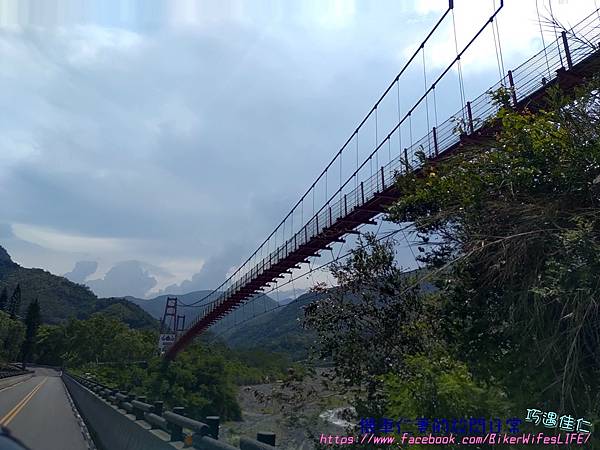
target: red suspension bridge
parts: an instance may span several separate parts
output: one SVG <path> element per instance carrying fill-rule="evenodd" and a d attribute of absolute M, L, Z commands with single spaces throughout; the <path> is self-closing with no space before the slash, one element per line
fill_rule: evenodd
<path fill-rule="evenodd" d="M 596 71 L 600 58 L 600 11 L 594 11 L 571 29 L 555 30 L 555 39 L 521 65 L 505 73 L 497 17 L 503 7 L 502 1 L 462 49 L 458 48 L 453 0 L 446 10 L 380 98 L 320 175 L 276 228 L 259 247 L 232 275 L 209 295 L 190 305 L 201 308 L 200 314 L 166 351 L 165 358 L 172 359 L 199 335 L 222 318 L 255 296 L 276 280 L 286 277 L 323 251 L 332 249 L 332 244 L 343 241 L 345 236 L 365 224 L 372 224 L 401 194 L 394 184 L 397 175 L 419 169 L 418 151 L 424 153 L 428 159 L 433 160 L 459 150 L 464 145 L 482 141 L 495 131 L 489 120 L 497 113 L 499 105 L 491 100 L 490 91 L 508 88 L 513 108 L 539 108 L 549 88 L 556 85 L 565 90 L 571 89 Z M 465 94 L 462 61 L 474 42 L 485 32 L 493 32 L 498 67 L 502 78 L 486 92 L 467 102 Z M 431 39 L 445 25 L 452 26 L 455 39 L 455 56 L 432 81 L 428 81 L 425 66 L 425 52 Z M 459 110 L 441 123 L 437 122 L 439 89 L 449 81 L 453 83 Z M 423 94 L 406 109 L 401 102 L 403 87 L 415 88 L 407 70 L 419 65 L 421 56 L 423 68 Z M 421 139 L 413 142 L 413 135 L 419 127 L 426 132 Z M 380 136 L 380 129 L 388 130 Z M 364 143 L 366 135 L 371 143 Z"/>

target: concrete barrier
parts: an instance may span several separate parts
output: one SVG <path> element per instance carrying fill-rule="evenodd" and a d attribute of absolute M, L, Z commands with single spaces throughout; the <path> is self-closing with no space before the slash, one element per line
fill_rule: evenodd
<path fill-rule="evenodd" d="M 164 405 L 162 401 L 154 401 L 153 404 L 146 403 L 146 397 L 138 396 L 135 400 L 133 395 L 110 388 L 97 382 L 64 372 L 62 378 L 80 414 L 84 419 L 94 438 L 96 445 L 102 450 L 169 450 L 192 447 L 199 450 L 240 450 L 235 447 L 218 440 L 220 420 L 218 416 L 205 417 L 206 423 L 195 420 L 185 416 L 185 407 L 174 407 L 172 411 L 163 411 Z M 241 445 L 242 450 L 278 450 L 275 446 L 275 433 L 259 432 L 256 440 L 242 438 Z"/>
<path fill-rule="evenodd" d="M 100 449 L 111 450 L 173 450 L 174 446 L 151 430 L 143 426 L 144 422 L 135 420 L 135 418 L 124 414 L 116 408 L 73 379 L 69 375 L 63 374 L 63 380 L 77 408 L 84 419 L 93 437 L 96 444 Z"/>

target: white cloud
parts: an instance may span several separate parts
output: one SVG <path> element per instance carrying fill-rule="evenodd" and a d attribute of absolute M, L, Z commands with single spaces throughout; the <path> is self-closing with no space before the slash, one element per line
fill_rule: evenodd
<path fill-rule="evenodd" d="M 98 63 L 105 59 L 109 61 L 113 58 L 125 57 L 128 53 L 139 48 L 143 43 L 143 38 L 137 33 L 122 29 L 115 28 L 111 29 L 92 25 L 81 25 L 67 28 L 63 27 L 58 30 L 58 38 L 63 40 L 67 44 L 64 50 L 67 56 L 66 60 L 74 66 L 83 67 Z"/>
<path fill-rule="evenodd" d="M 354 20 L 356 12 L 356 4 L 354 0 L 329 0 L 327 1 L 322 1 L 314 2 L 310 5 L 312 6 L 310 13 L 312 16 L 320 26 L 331 29 L 336 29 L 349 26 Z"/>
<path fill-rule="evenodd" d="M 139 268 L 136 273 L 142 278 L 152 277 L 154 281 L 152 286 L 143 284 L 149 289 L 144 295 L 151 296 L 159 294 L 162 289 L 174 283 L 180 283 L 191 278 L 203 269 L 205 261 L 200 258 L 174 258 L 146 251 L 149 243 L 141 240 L 108 238 L 74 235 L 47 228 L 26 224 L 14 223 L 11 227 L 13 238 L 4 240 L 0 245 L 7 246 L 10 253 L 12 248 L 18 256 L 15 260 L 28 267 L 38 267 L 42 261 L 42 266 L 57 264 L 53 269 L 56 274 L 64 273 L 81 263 L 81 258 L 92 258 L 96 260 L 94 270 L 96 276 L 105 281 L 102 285 L 98 282 L 92 285 L 93 288 L 98 287 L 98 295 L 119 295 L 110 288 L 111 275 L 122 272 L 123 267 L 131 269 L 134 262 L 134 268 Z M 142 257 L 145 261 L 120 261 L 133 254 Z M 142 295 L 138 289 L 134 292 L 122 292 L 121 295 Z M 32 248 L 37 248 L 37 258 L 30 254 Z M 41 249 L 50 257 L 39 258 Z M 142 270 L 146 275 L 142 276 Z"/>
<path fill-rule="evenodd" d="M 124 240 L 112 238 L 106 238 L 92 237 L 69 234 L 63 232 L 34 225 L 18 223 L 12 223 L 12 230 L 13 234 L 20 239 L 42 246 L 49 249 L 71 252 L 76 252 L 96 254 L 102 254 L 114 252 L 121 252 L 132 246 L 131 242 Z"/>

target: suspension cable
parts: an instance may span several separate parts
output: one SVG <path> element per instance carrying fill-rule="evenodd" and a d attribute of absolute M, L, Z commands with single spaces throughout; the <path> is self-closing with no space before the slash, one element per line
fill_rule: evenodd
<path fill-rule="evenodd" d="M 564 64 L 562 54 L 561 47 L 559 43 L 558 33 L 556 28 L 557 27 L 553 25 L 554 33 L 560 60 L 561 66 L 564 67 Z M 549 7 L 551 18 L 553 22 L 555 21 L 555 17 L 553 11 L 552 4 L 552 0 L 549 0 Z"/>
<path fill-rule="evenodd" d="M 397 79 L 397 102 L 398 118 L 398 122 L 402 121 L 401 120 L 401 116 L 400 95 L 400 86 L 399 79 Z M 402 153 L 402 135 L 400 126 L 398 130 L 399 150 L 399 155 L 403 154 Z"/>
<path fill-rule="evenodd" d="M 538 22 L 543 49 L 549 78 L 551 77 L 551 75 L 549 63 L 543 30 L 539 8 L 538 0 L 535 1 L 536 7 L 536 11 Z"/>
<path fill-rule="evenodd" d="M 495 25 L 497 37 L 498 37 L 498 48 L 500 59 L 500 63 L 502 71 L 502 74 L 505 74 L 504 62 L 503 58 L 502 45 L 502 41 L 500 35 L 498 19 L 497 17 L 493 19 L 493 23 L 492 28 Z M 496 6 L 496 0 L 493 0 L 493 10 L 495 10 Z"/>
<path fill-rule="evenodd" d="M 429 114 L 428 99 L 428 89 L 426 73 L 425 51 L 425 47 L 423 45 L 422 50 L 423 74 L 424 85 L 425 95 L 426 117 L 427 130 L 428 136 L 428 145 L 429 155 L 432 155 L 431 148 L 431 140 L 429 137 L 431 129 L 430 124 Z"/>
<path fill-rule="evenodd" d="M 494 26 L 492 23 L 492 32 L 494 43 L 498 71 L 499 75 L 499 79 L 502 80 L 504 77 L 504 73 L 501 67 L 499 54 L 498 45 L 498 40 L 496 36 L 496 31 Z"/>
<path fill-rule="evenodd" d="M 452 16 L 453 32 L 455 45 L 455 49 L 457 56 L 457 67 L 459 86 L 459 91 L 461 99 L 461 105 L 465 105 L 465 101 L 466 95 L 465 97 L 463 78 L 462 71 L 462 67 L 459 54 L 458 45 L 458 41 L 457 36 L 455 14 L 453 9 L 452 11 Z M 465 118 L 465 113 L 462 107 L 461 110 L 463 117 L 463 121 Z"/>

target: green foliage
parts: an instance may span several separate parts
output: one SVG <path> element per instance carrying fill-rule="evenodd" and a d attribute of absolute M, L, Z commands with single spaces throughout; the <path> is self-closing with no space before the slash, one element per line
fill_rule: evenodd
<path fill-rule="evenodd" d="M 328 290 L 319 286 L 314 288 L 326 297 L 305 308 L 304 325 L 316 332 L 318 345 L 315 349 L 319 359 L 332 359 L 335 364 L 335 376 L 349 386 L 363 386 L 366 390 L 366 402 L 376 406 L 379 396 L 382 376 L 390 372 L 404 371 L 404 359 L 406 355 L 424 352 L 429 348 L 432 327 L 428 326 L 429 302 L 419 299 L 419 289 L 412 280 L 404 275 L 402 269 L 394 264 L 393 242 L 379 243 L 373 235 L 368 235 L 365 242 L 361 241 L 349 260 L 331 265 L 331 271 L 338 283 L 338 288 Z"/>
<path fill-rule="evenodd" d="M 158 356 L 147 358 L 147 364 L 140 365 L 110 364 L 105 365 L 85 364 L 77 370 L 83 374 L 92 374 L 103 383 L 153 399 L 165 401 L 167 407 L 185 406 L 187 415 L 201 419 L 208 415 L 219 415 L 225 420 L 241 420 L 241 411 L 236 398 L 238 384 L 257 383 L 270 379 L 280 378 L 288 360 L 280 355 L 273 355 L 260 351 L 250 352 L 230 350 L 223 346 L 215 345 L 207 346 L 199 343 L 191 346 L 172 363 L 167 363 Z"/>
<path fill-rule="evenodd" d="M 177 360 L 167 364 L 156 352 L 158 336 L 156 332 L 132 329 L 122 322 L 104 314 L 96 314 L 86 320 L 71 320 L 65 325 L 42 325 L 37 332 L 33 362 L 54 365 L 63 365 L 85 376 L 92 376 L 105 384 L 140 395 L 144 395 L 151 400 L 163 400 L 168 407 L 185 406 L 187 416 L 202 418 L 208 415 L 219 415 L 224 419 L 240 420 L 241 412 L 236 397 L 237 391 L 236 384 L 247 383 L 259 383 L 271 378 L 279 378 L 289 361 L 284 356 L 258 351 L 233 351 L 221 344 L 213 343 L 209 346 L 197 343 L 178 356 Z"/>
<path fill-rule="evenodd" d="M 8 296 L 7 289 L 8 288 L 4 287 L 0 295 L 0 311 L 5 311 L 6 307 L 8 303 Z"/>
<path fill-rule="evenodd" d="M 392 373 L 386 374 L 384 378 L 386 398 L 388 399 L 388 408 L 386 413 L 388 417 L 487 417 L 492 413 L 499 417 L 504 412 L 508 412 L 509 403 L 504 400 L 505 394 L 497 387 L 488 385 L 480 381 L 476 381 L 466 365 L 443 354 L 411 355 L 406 357 L 407 376 L 400 377 Z"/>
<path fill-rule="evenodd" d="M 6 311 L 12 319 L 15 319 L 20 309 L 21 301 L 21 291 L 20 284 L 17 285 L 10 298 L 7 305 Z"/>
<path fill-rule="evenodd" d="M 0 311 L 0 361 L 5 362 L 12 362 L 16 361 L 24 339 L 25 333 L 25 328 L 21 322 L 10 318 L 10 316 L 4 312 Z"/>
<path fill-rule="evenodd" d="M 460 152 L 433 162 L 422 159 L 422 170 L 398 177 L 397 184 L 402 196 L 390 209 L 388 218 L 399 223 L 413 222 L 419 242 L 420 260 L 427 265 L 427 278 L 435 283 L 438 292 L 423 295 L 399 281 L 391 249 L 371 240 L 366 249 L 355 250 L 347 262 L 332 269 L 339 287 L 329 292 L 327 300 L 307 309 L 307 324 L 317 331 L 321 357 L 331 356 L 336 364 L 336 376 L 348 385 L 367 386 L 366 395 L 358 395 L 355 402 L 360 417 L 410 416 L 447 417 L 521 415 L 531 406 L 597 421 L 600 408 L 600 277 L 600 80 L 592 80 L 589 85 L 566 98 L 557 90 L 551 91 L 543 110 L 512 111 L 509 90 L 493 94 L 501 111 L 488 123 L 498 130 L 485 144 L 461 148 Z"/>
<path fill-rule="evenodd" d="M 34 348 L 37 331 L 40 325 L 40 309 L 38 300 L 37 299 L 29 305 L 25 319 L 25 325 L 26 329 L 25 336 L 21 351 L 21 357 L 23 362 L 27 362 Z"/>
<path fill-rule="evenodd" d="M 174 404 L 183 405 L 195 417 L 201 418 L 207 415 L 215 414 L 227 419 L 241 420 L 241 411 L 237 402 L 232 370 L 225 356 L 201 345 L 196 343 L 190 350 L 183 353 L 172 364 L 164 364 L 161 360 L 150 381 L 151 391 L 154 396 L 167 399 Z"/>
<path fill-rule="evenodd" d="M 55 366 L 62 366 L 69 352 L 66 346 L 68 341 L 66 334 L 66 327 L 61 325 L 41 325 L 36 336 L 35 355 L 34 360 L 39 363 Z"/>
<path fill-rule="evenodd" d="M 503 386 L 510 400 L 522 410 L 536 404 L 582 416 L 595 417 L 600 405 L 600 339 L 598 332 L 600 287 L 597 274 L 600 267 L 600 115 L 599 80 L 592 80 L 589 85 L 567 98 L 555 89 L 551 94 L 545 110 L 517 112 L 509 109 L 505 92 L 498 93 L 497 100 L 501 108 L 495 120 L 501 124 L 500 131 L 487 144 L 465 149 L 457 154 L 424 167 L 421 173 L 400 177 L 397 184 L 404 194 L 390 211 L 390 217 L 397 222 L 414 222 L 422 247 L 421 259 L 431 268 L 447 267 L 439 276 L 441 325 L 446 341 L 452 344 L 452 352 L 459 355 L 478 379 L 493 380 Z"/>
<path fill-rule="evenodd" d="M 151 332 L 139 331 L 131 329 L 121 321 L 102 314 L 94 314 L 90 319 L 82 321 L 72 320 L 65 325 L 49 326 L 42 329 L 38 338 L 39 363 L 51 363 L 41 358 L 47 358 L 54 361 L 58 360 L 70 366 L 77 366 L 91 362 L 125 362 L 143 360 L 153 355 L 155 350 L 156 334 Z M 56 354 L 57 350 L 61 354 Z"/>
<path fill-rule="evenodd" d="M 222 346 L 220 350 L 226 356 L 233 380 L 237 385 L 250 385 L 271 382 L 278 378 L 292 365 L 289 356 L 283 354 L 267 352 L 260 349 L 236 350 L 229 350 Z"/>
<path fill-rule="evenodd" d="M 394 262 L 394 241 L 378 242 L 373 235 L 367 235 L 366 242 L 361 241 L 348 260 L 333 265 L 331 270 L 338 284 L 336 288 L 327 290 L 327 296 L 306 309 L 305 325 L 315 330 L 318 337 L 317 357 L 332 358 L 334 365 L 334 377 L 348 389 L 355 387 L 364 388 L 356 392 L 354 403 L 359 417 L 406 417 L 412 412 L 415 417 L 462 417 L 469 412 L 490 414 L 492 407 L 496 413 L 507 408 L 501 389 L 474 377 L 467 365 L 447 350 L 448 346 L 444 339 L 440 311 L 442 300 L 437 293 L 425 292 L 416 276 L 408 276 Z"/>

